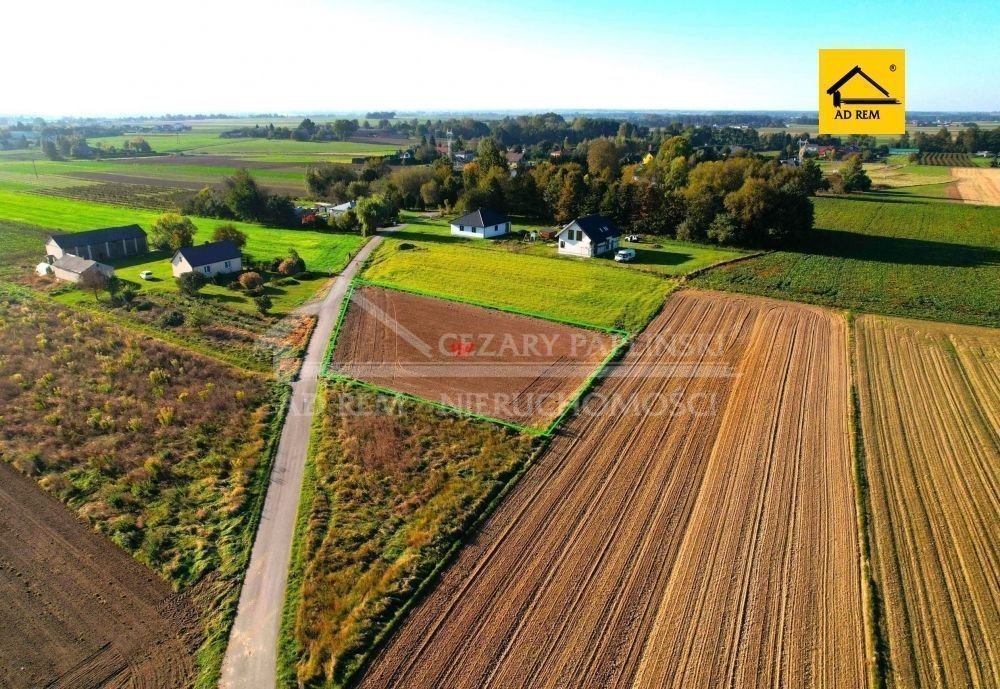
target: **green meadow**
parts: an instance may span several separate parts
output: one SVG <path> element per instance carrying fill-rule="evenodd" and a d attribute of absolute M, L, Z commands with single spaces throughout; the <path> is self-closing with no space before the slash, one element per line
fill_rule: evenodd
<path fill-rule="evenodd" d="M 676 282 L 639 271 L 622 269 L 602 262 L 579 260 L 558 260 L 546 257 L 493 249 L 476 249 L 459 239 L 441 238 L 435 240 L 419 239 L 420 233 L 389 236 L 375 252 L 361 277 L 405 289 L 416 290 L 554 318 L 637 331 L 653 316 Z"/>
<path fill-rule="evenodd" d="M 938 199 L 939 184 L 841 197 L 815 198 L 816 226 L 797 251 L 779 251 L 743 262 L 714 269 L 694 280 L 696 286 L 766 295 L 865 312 L 1000 327 L 1000 207 L 975 206 Z"/>
<path fill-rule="evenodd" d="M 611 255 L 588 259 L 560 256 L 555 241 L 523 241 L 519 239 L 498 239 L 488 241 L 454 237 L 450 233 L 450 216 L 442 218 L 429 218 L 424 214 L 402 212 L 401 220 L 407 223 L 407 228 L 393 236 L 403 240 L 451 242 L 476 250 L 503 251 L 575 262 L 588 262 L 623 270 L 638 270 L 673 277 L 678 277 L 722 261 L 731 260 L 747 253 L 740 250 L 674 240 L 669 238 L 649 237 L 638 243 L 623 242 L 622 247 L 636 249 L 636 259 L 627 263 L 616 262 Z M 515 218 L 512 223 L 512 233 L 551 230 L 553 226 L 522 221 Z"/>
<path fill-rule="evenodd" d="M 54 231 L 76 231 L 137 223 L 148 231 L 160 213 L 105 204 L 44 196 L 28 195 L 12 191 L 0 190 L 0 219 L 48 228 Z M 249 237 L 244 251 L 260 259 L 285 256 L 290 248 L 295 248 L 306 262 L 308 269 L 323 272 L 338 272 L 346 265 L 348 252 L 356 252 L 363 240 L 357 235 L 263 227 L 252 223 L 234 222 Z M 209 242 L 213 228 L 225 221 L 203 218 L 191 217 L 198 230 L 195 236 L 195 243 Z M 40 258 L 44 248 L 39 246 Z"/>

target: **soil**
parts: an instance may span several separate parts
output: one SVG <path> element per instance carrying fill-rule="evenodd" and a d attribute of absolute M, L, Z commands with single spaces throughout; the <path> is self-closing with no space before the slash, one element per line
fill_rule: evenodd
<path fill-rule="evenodd" d="M 962 167 L 950 168 L 950 173 L 956 180 L 949 188 L 949 196 L 971 204 L 1000 206 L 1000 168 Z"/>
<path fill-rule="evenodd" d="M 88 527 L 32 481 L 0 461 L 0 618 L 4 626 L 0 649 L 0 687 L 37 687 L 75 689 L 121 688 L 178 689 L 192 686 L 195 676 L 194 653 L 200 640 L 197 612 L 184 595 L 174 593 L 168 585 L 121 550 Z"/>
<path fill-rule="evenodd" d="M 618 342 L 614 335 L 484 308 L 369 286 L 356 289 L 336 344 L 332 365 L 336 372 L 370 383 L 488 416 L 526 425 L 544 426 L 558 415 Z"/>
<path fill-rule="evenodd" d="M 686 290 L 676 294 L 550 446 L 374 660 L 359 685 L 367 689 L 398 687 L 606 687 L 864 687 L 868 684 L 859 546 L 851 470 L 846 322 L 841 316 L 818 308 L 748 297 Z"/>
<path fill-rule="evenodd" d="M 945 687 L 994 688 L 1000 686 L 1000 552 L 997 538 L 1000 508 L 1000 330 L 869 316 L 857 320 L 857 350 L 859 389 L 871 501 L 872 568 L 883 602 L 888 648 L 888 687 L 899 689 L 914 687 Z"/>

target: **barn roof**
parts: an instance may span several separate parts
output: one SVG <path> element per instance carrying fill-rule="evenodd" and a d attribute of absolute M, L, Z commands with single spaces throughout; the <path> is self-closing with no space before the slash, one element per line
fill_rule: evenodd
<path fill-rule="evenodd" d="M 193 267 L 197 267 L 242 257 L 239 249 L 232 241 L 224 240 L 188 247 L 183 247 L 176 252 L 175 256 L 180 255 Z"/>
<path fill-rule="evenodd" d="M 480 208 L 451 221 L 451 224 L 483 228 L 497 225 L 509 222 L 509 218 L 503 214 L 484 208 Z"/>
<path fill-rule="evenodd" d="M 94 267 L 98 266 L 97 262 L 92 260 L 86 259 L 70 254 L 66 254 L 53 262 L 53 267 L 59 268 L 68 272 L 76 274 L 82 274 Z"/>
<path fill-rule="evenodd" d="M 576 219 L 565 227 L 564 230 L 574 224 L 580 228 L 593 242 L 600 242 L 610 237 L 617 237 L 621 235 L 619 228 L 610 220 L 600 215 L 595 214 L 581 217 Z"/>
<path fill-rule="evenodd" d="M 50 237 L 61 249 L 65 250 L 96 243 L 105 242 L 127 240 L 146 237 L 146 233 L 136 224 L 132 225 L 53 235 Z"/>

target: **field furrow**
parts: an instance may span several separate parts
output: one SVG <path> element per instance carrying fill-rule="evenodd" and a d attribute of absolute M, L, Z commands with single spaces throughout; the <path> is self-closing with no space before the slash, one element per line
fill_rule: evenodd
<path fill-rule="evenodd" d="M 662 603 L 635 687 L 664 687 L 863 686 L 867 685 L 858 546 L 850 468 L 850 446 L 847 409 L 849 391 L 845 325 L 839 317 L 819 311 L 778 307 L 764 312 L 744 359 L 706 473 L 704 484 Z"/>
<path fill-rule="evenodd" d="M 990 330 L 866 316 L 858 320 L 859 390 L 871 495 L 874 573 L 884 604 L 889 651 L 889 685 L 893 687 L 1000 687 L 1000 588 L 1000 556 L 996 538 L 1000 512 L 1000 440 L 997 429 L 1000 333 Z"/>
<path fill-rule="evenodd" d="M 734 641 L 724 654 L 713 648 L 705 653 L 730 675 L 730 686 L 757 687 L 761 677 L 774 676 L 790 686 L 865 686 L 859 571 L 847 426 L 846 332 L 840 318 L 820 310 L 757 299 L 688 291 L 676 295 L 571 422 L 421 604 L 413 612 L 361 681 L 361 687 L 630 687 L 636 682 L 665 687 L 681 680 L 663 670 L 660 660 L 697 634 L 699 619 L 719 631 L 724 617 Z M 679 580 L 697 559 L 692 529 L 708 544 L 743 543 L 745 548 L 720 553 L 719 570 L 693 582 Z M 679 620 L 679 607 L 667 597 L 682 592 L 699 603 L 677 629 L 666 618 Z M 739 573 L 740 556 L 753 560 Z M 733 470 L 730 459 L 747 466 Z"/>

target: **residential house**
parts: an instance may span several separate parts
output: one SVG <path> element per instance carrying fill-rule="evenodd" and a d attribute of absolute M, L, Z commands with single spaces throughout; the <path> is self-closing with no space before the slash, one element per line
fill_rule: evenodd
<path fill-rule="evenodd" d="M 573 220 L 557 233 L 558 254 L 587 257 L 593 257 L 613 252 L 618 249 L 621 232 L 613 222 L 601 215 L 589 215 Z"/>
<path fill-rule="evenodd" d="M 485 208 L 480 208 L 476 210 L 451 221 L 451 235 L 472 238 L 490 238 L 502 236 L 510 232 L 511 228 L 511 221 L 504 215 Z"/>
<path fill-rule="evenodd" d="M 507 151 L 505 155 L 508 166 L 512 173 L 516 173 L 527 161 L 524 161 L 525 153 L 513 151 Z"/>
<path fill-rule="evenodd" d="M 357 200 L 352 200 L 347 202 L 335 205 L 329 209 L 328 214 L 333 217 L 336 217 L 345 213 L 350 210 L 353 210 L 357 204 Z"/>
<path fill-rule="evenodd" d="M 833 158 L 837 152 L 837 147 L 830 145 L 822 145 L 806 142 L 802 142 L 799 147 L 799 152 L 798 159 L 803 160 L 810 155 L 819 158 Z"/>
<path fill-rule="evenodd" d="M 78 284 L 91 274 L 99 273 L 110 278 L 114 273 L 113 268 L 105 264 L 70 254 L 66 254 L 53 260 L 50 267 L 53 275 L 58 279 Z"/>
<path fill-rule="evenodd" d="M 112 260 L 145 254 L 149 251 L 145 232 L 136 224 L 126 226 L 55 235 L 50 236 L 45 244 L 47 254 L 55 260 L 69 254 L 95 261 Z"/>
<path fill-rule="evenodd" d="M 172 273 L 174 277 L 190 272 L 199 272 L 208 277 L 213 277 L 218 274 L 240 273 L 242 269 L 242 259 L 240 250 L 234 243 L 228 240 L 223 240 L 179 249 L 171 259 Z"/>

